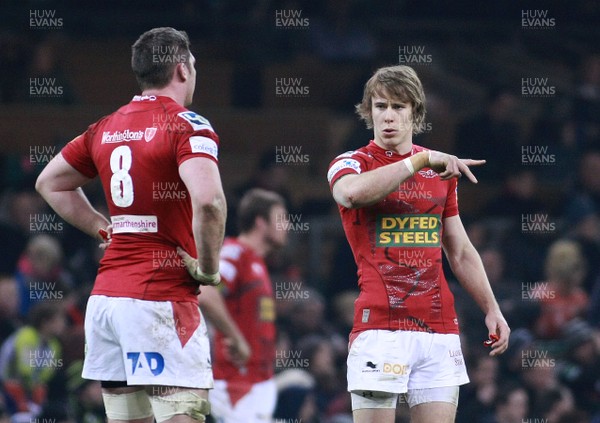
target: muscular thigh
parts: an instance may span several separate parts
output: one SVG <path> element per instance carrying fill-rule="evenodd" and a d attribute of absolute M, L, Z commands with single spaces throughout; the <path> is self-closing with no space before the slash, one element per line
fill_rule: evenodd
<path fill-rule="evenodd" d="M 457 407 L 454 404 L 446 402 L 431 402 L 427 403 L 423 403 L 410 408 L 411 423 L 453 423 L 455 420 L 456 411 Z"/>

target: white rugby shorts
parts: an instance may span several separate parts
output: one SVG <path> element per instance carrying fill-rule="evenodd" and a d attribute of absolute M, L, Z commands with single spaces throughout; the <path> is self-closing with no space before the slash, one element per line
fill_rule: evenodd
<path fill-rule="evenodd" d="M 211 415 L 217 423 L 237 423 L 241 422 L 250 423 L 268 423 L 272 422 L 272 415 L 276 407 L 277 393 L 276 385 L 274 379 L 253 384 L 251 390 L 244 395 L 232 404 L 230 393 L 228 389 L 228 382 L 224 380 L 215 380 L 214 389 L 209 392 L 209 400 L 211 404 Z"/>
<path fill-rule="evenodd" d="M 213 380 L 209 342 L 206 325 L 197 304 L 189 302 L 149 301 L 130 298 L 95 295 L 89 297 L 85 318 L 86 351 L 82 376 L 86 379 L 105 381 L 127 381 L 127 385 L 157 385 L 209 389 L 213 387 Z"/>
<path fill-rule="evenodd" d="M 401 394 L 411 390 L 455 386 L 469 383 L 458 334 L 440 334 L 411 331 L 367 330 L 358 335 L 351 345 L 347 361 L 348 391 L 358 393 L 365 391 L 374 391 Z"/>

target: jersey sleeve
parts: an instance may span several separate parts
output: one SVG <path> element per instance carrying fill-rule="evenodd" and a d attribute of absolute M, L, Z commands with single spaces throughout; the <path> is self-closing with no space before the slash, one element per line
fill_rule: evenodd
<path fill-rule="evenodd" d="M 83 175 L 89 178 L 93 178 L 97 176 L 98 172 L 93 160 L 89 143 L 90 137 L 89 130 L 70 141 L 61 151 L 61 153 L 69 165 L 70 165 Z"/>
<path fill-rule="evenodd" d="M 343 176 L 350 174 L 360 174 L 361 172 L 366 170 L 366 161 L 364 155 L 355 151 L 350 151 L 336 157 L 330 164 L 328 170 L 327 177 L 329 184 L 331 190 L 335 183 Z"/>
<path fill-rule="evenodd" d="M 223 245 L 220 255 L 219 271 L 221 276 L 221 280 L 220 289 L 222 294 L 226 297 L 236 291 L 237 283 L 240 276 L 240 270 L 242 254 L 242 250 L 240 246 L 235 244 Z"/>
<path fill-rule="evenodd" d="M 446 218 L 451 217 L 459 214 L 457 198 L 457 178 L 452 178 L 449 182 L 448 191 L 446 199 L 446 203 L 444 209 L 443 216 L 441 217 Z"/>
<path fill-rule="evenodd" d="M 218 164 L 219 138 L 213 129 L 209 121 L 203 117 L 191 111 L 185 111 L 177 114 L 178 118 L 181 119 L 181 123 L 190 130 L 177 134 L 175 147 L 176 151 L 176 157 L 178 165 L 191 158 L 198 157 L 202 157 L 209 158 Z"/>

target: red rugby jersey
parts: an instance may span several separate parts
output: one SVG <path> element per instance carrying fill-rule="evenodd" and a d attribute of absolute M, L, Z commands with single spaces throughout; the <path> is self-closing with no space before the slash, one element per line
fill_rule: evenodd
<path fill-rule="evenodd" d="M 217 161 L 219 140 L 209 122 L 201 116 L 184 108 L 167 96 L 136 96 L 130 103 L 92 125 L 82 134 L 74 139 L 61 152 L 68 163 L 85 176 L 92 178 L 99 176 L 103 187 L 113 227 L 113 239 L 101 262 L 92 294 L 148 300 L 190 301 L 197 303 L 196 291 L 198 284 L 188 274 L 176 251 L 176 247 L 180 246 L 192 255 L 197 255 L 191 225 L 192 211 L 189 193 L 179 175 L 178 168 L 185 160 L 195 157 L 202 157 Z"/>
<path fill-rule="evenodd" d="M 352 336 L 369 329 L 424 331 L 438 333 L 459 333 L 453 297 L 442 270 L 442 248 L 443 219 L 458 214 L 456 178 L 445 182 L 431 169 L 426 168 L 417 172 L 379 203 L 367 207 L 352 209 L 338 206 L 346 235 L 358 267 L 358 284 L 361 291 L 356 302 Z M 402 155 L 383 149 L 371 141 L 367 146 L 341 155 L 332 161 L 329 168 L 328 179 L 331 188 L 344 175 L 366 172 L 401 160 L 426 149 L 414 144 L 410 154 Z"/>
<path fill-rule="evenodd" d="M 249 390 L 252 384 L 270 379 L 274 373 L 275 347 L 276 338 L 274 297 L 273 290 L 267 267 L 262 257 L 258 255 L 249 247 L 244 245 L 234 238 L 226 238 L 221 252 L 220 271 L 222 279 L 220 287 L 228 310 L 243 334 L 250 346 L 252 353 L 244 369 L 239 369 L 228 360 L 225 354 L 226 348 L 222 334 L 217 332 L 213 352 L 213 370 L 215 379 L 227 380 L 231 399 L 233 403 Z"/>

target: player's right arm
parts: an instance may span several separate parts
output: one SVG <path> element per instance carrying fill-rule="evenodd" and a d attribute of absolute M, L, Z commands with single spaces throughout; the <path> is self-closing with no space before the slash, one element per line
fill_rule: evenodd
<path fill-rule="evenodd" d="M 94 209 L 86 197 L 81 187 L 91 180 L 79 172 L 68 163 L 60 153 L 51 160 L 38 177 L 35 187 L 38 192 L 56 213 L 67 222 L 93 237 L 102 240 L 98 232 L 101 229 L 105 230 L 109 227 L 110 223 L 104 216 Z"/>
<path fill-rule="evenodd" d="M 396 190 L 401 183 L 413 176 L 414 173 L 426 167 L 430 168 L 438 173 L 443 180 L 461 176 L 464 172 L 473 183 L 478 182 L 467 166 L 484 164 L 484 160 L 459 159 L 455 156 L 432 150 L 417 153 L 404 160 L 361 173 L 354 173 L 345 175 L 335 182 L 332 189 L 334 199 L 340 205 L 347 208 L 360 208 L 377 203 Z"/>
<path fill-rule="evenodd" d="M 197 265 L 200 271 L 208 275 L 218 274 L 219 268 L 219 255 L 224 237 L 226 214 L 226 202 L 217 164 L 213 160 L 203 157 L 196 157 L 184 161 L 179 167 L 179 174 L 189 193 L 193 212 L 192 227 L 196 247 Z M 180 250 L 180 254 L 186 253 Z"/>

